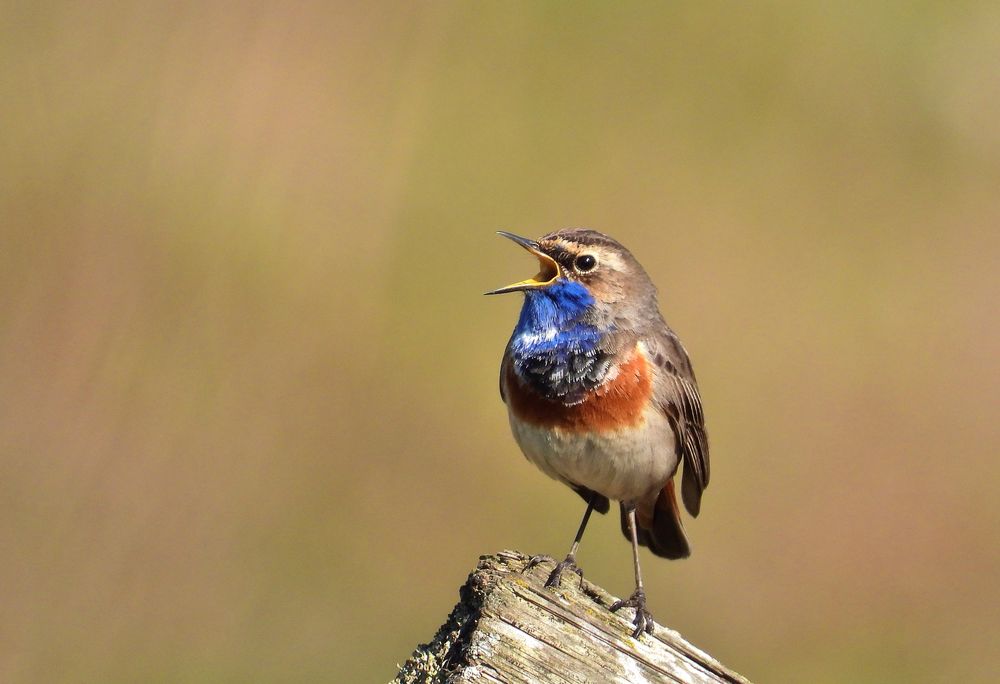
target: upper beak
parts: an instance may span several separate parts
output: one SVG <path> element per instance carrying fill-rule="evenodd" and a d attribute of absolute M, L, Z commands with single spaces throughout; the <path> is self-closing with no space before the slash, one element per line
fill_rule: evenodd
<path fill-rule="evenodd" d="M 540 270 L 533 278 L 521 281 L 484 293 L 488 295 L 500 294 L 544 287 L 551 284 L 562 274 L 557 262 L 542 251 L 538 242 L 504 231 L 498 231 L 498 234 L 513 241 L 537 257 L 540 265 Z"/>

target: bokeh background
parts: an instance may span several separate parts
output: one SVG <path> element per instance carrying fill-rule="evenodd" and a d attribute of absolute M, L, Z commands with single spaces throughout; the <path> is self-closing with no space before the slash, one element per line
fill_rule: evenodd
<path fill-rule="evenodd" d="M 590 226 L 612 234 L 634 250 L 659 285 L 664 313 L 686 342 L 699 374 L 712 442 L 713 476 L 700 519 L 688 524 L 695 555 L 681 564 L 644 558 L 654 615 L 730 665 L 761 682 L 996 682 L 1000 634 L 1000 483 L 998 265 L 1000 231 L 1000 5 L 994 2 L 780 2 L 576 3 L 4 3 L 0 17 L 0 676 L 3 682 L 382 681 L 443 622 L 478 555 L 506 548 L 562 554 L 575 531 L 583 502 L 526 463 L 511 440 L 496 386 L 498 361 L 520 305 L 519 296 L 484 299 L 479 293 L 533 273 L 534 263 L 494 230 L 536 235 L 564 226 Z M 593 522 L 580 556 L 589 578 L 620 595 L 631 591 L 631 557 L 614 518 Z"/>

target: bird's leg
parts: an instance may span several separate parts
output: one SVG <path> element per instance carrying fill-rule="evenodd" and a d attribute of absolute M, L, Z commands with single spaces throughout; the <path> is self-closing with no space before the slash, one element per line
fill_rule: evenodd
<path fill-rule="evenodd" d="M 580 578 L 580 587 L 583 588 L 583 571 L 576 565 L 576 554 L 590 517 L 595 505 L 595 500 L 598 495 L 594 493 L 589 501 L 585 512 L 568 555 L 563 561 L 558 562 L 545 583 L 545 587 L 560 587 L 562 572 L 569 570 L 577 574 Z M 546 560 L 555 561 L 551 557 L 543 555 L 536 555 L 529 560 L 523 571 L 526 571 Z"/>
<path fill-rule="evenodd" d="M 639 562 L 639 548 L 637 536 L 635 516 L 635 504 L 630 504 L 627 509 L 627 518 L 632 544 L 636 586 L 635 590 L 629 599 L 616 601 L 610 608 L 613 613 L 624 607 L 631 607 L 635 609 L 635 617 L 633 621 L 635 628 L 632 634 L 633 638 L 639 638 L 642 632 L 652 634 L 654 629 L 654 623 L 651 615 L 646 608 L 646 598 L 644 592 Z"/>

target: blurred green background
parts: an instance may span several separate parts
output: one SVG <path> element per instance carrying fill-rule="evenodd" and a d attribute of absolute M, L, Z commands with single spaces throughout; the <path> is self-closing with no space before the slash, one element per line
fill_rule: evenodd
<path fill-rule="evenodd" d="M 478 555 L 506 548 L 563 554 L 582 514 L 582 501 L 526 463 L 512 440 L 496 387 L 498 362 L 520 305 L 519 296 L 486 300 L 479 293 L 533 273 L 534 263 L 494 230 L 536 235 L 564 226 L 591 226 L 617 236 L 638 255 L 660 287 L 663 310 L 694 356 L 712 439 L 713 479 L 699 519 L 688 524 L 695 555 L 681 564 L 644 557 L 653 614 L 729 665 L 762 682 L 984 682 L 997 680 L 1000 531 L 998 254 L 1000 239 L 1000 5 L 994 2 L 540 3 L 62 3 L 4 3 L 0 17 L 0 676 L 3 682 L 383 681 L 444 620 Z M 630 553 L 612 517 L 593 522 L 579 557 L 590 578 L 619 595 L 632 590 Z"/>

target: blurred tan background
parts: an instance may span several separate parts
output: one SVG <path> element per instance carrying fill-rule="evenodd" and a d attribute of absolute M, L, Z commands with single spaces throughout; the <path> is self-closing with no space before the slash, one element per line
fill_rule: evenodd
<path fill-rule="evenodd" d="M 998 255 L 1000 248 L 1000 9 L 996 2 L 691 3 L 292 3 L 5 3 L 0 18 L 0 676 L 3 682 L 383 681 L 444 620 L 478 555 L 506 548 L 564 554 L 584 506 L 575 495 L 533 470 L 514 445 L 496 388 L 497 366 L 521 298 L 485 299 L 479 293 L 531 274 L 532 260 L 492 233 L 500 228 L 534 236 L 569 225 L 603 229 L 633 248 L 659 285 L 664 313 L 693 353 L 712 438 L 713 478 L 700 519 L 689 524 L 695 555 L 681 564 L 644 558 L 654 616 L 759 682 L 995 682 L 1000 568 Z M 632 590 L 630 554 L 614 518 L 593 521 L 579 558 L 590 579 L 621 595 Z"/>

